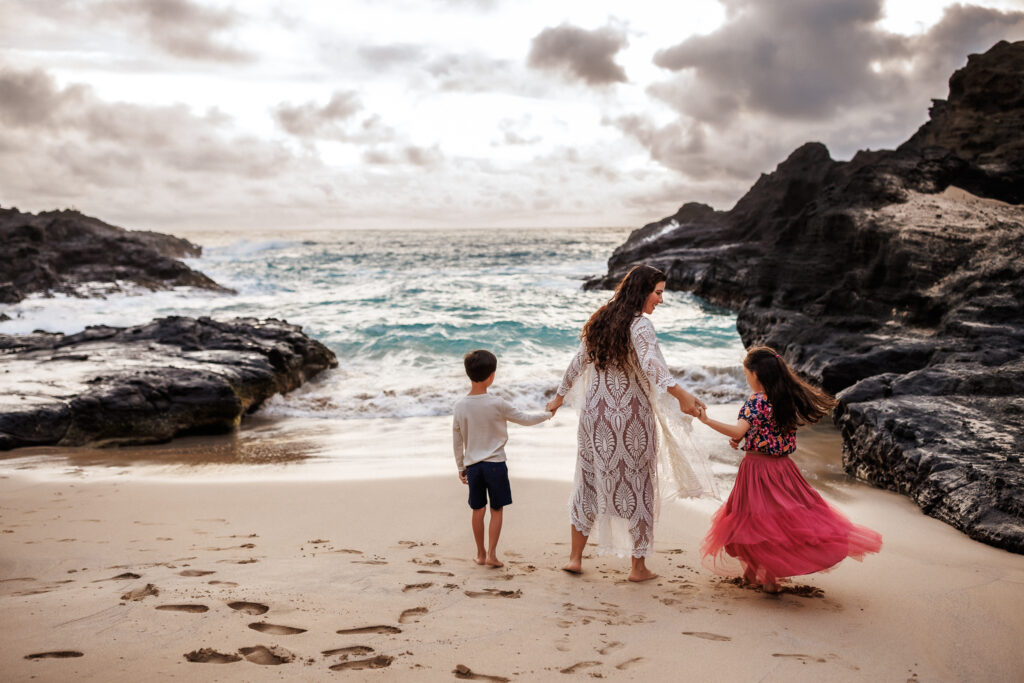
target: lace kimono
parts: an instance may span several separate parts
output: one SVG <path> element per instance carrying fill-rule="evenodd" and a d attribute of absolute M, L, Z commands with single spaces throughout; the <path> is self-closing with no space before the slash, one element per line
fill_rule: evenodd
<path fill-rule="evenodd" d="M 598 371 L 588 359 L 585 340 L 579 347 L 564 376 L 557 394 L 567 396 L 579 412 L 578 453 L 574 489 L 570 502 L 570 521 L 579 532 L 590 537 L 596 525 L 599 554 L 614 553 L 621 556 L 646 557 L 653 552 L 653 527 L 659 505 L 659 468 L 671 497 L 719 496 L 707 461 L 690 440 L 691 419 L 680 412 L 676 402 L 665 390 L 676 383 L 658 346 L 653 323 L 640 314 L 630 328 L 635 355 L 625 367 L 612 366 Z"/>

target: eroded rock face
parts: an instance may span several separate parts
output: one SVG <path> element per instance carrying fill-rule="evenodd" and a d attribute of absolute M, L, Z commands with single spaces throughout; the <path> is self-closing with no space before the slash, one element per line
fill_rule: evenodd
<path fill-rule="evenodd" d="M 203 274 L 193 270 L 177 259 L 200 254 L 200 248 L 183 239 L 154 232 L 128 231 L 71 210 L 43 212 L 35 214 L 0 208 L 0 242 L 4 247 L 0 254 L 0 303 L 15 303 L 32 293 L 81 295 L 80 287 L 87 283 L 100 283 L 109 291 L 118 290 L 120 282 L 130 282 L 154 290 L 180 286 L 190 286 L 219 291 L 228 291 Z"/>
<path fill-rule="evenodd" d="M 609 260 L 609 273 L 588 283 L 589 287 L 612 287 L 636 262 L 652 263 L 669 273 L 669 288 L 687 290 L 738 311 L 737 328 L 745 345 L 768 344 L 780 350 L 791 365 L 841 399 L 834 417 L 844 439 L 844 468 L 864 480 L 911 496 L 926 513 L 952 524 L 980 541 L 1024 553 L 1024 323 L 1024 63 L 1024 42 L 1000 43 L 983 55 L 974 55 L 950 80 L 950 100 L 933 105 L 930 121 L 897 150 L 861 152 L 848 162 L 833 161 L 823 145 L 810 142 L 798 149 L 771 174 L 762 176 L 731 211 L 717 211 L 701 204 L 686 204 L 676 214 L 634 232 Z"/>
<path fill-rule="evenodd" d="M 223 323 L 206 318 L 169 317 L 131 328 L 91 327 L 76 335 L 42 333 L 14 336 L 0 334 L 0 450 L 34 445 L 93 446 L 156 443 L 184 434 L 225 432 L 234 428 L 245 413 L 254 411 L 271 395 L 290 391 L 323 370 L 338 366 L 333 352 L 303 334 L 300 327 L 276 320 L 237 319 Z"/>

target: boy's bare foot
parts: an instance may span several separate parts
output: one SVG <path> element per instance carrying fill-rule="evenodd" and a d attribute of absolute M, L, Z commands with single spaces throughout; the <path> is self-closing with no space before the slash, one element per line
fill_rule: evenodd
<path fill-rule="evenodd" d="M 489 557 L 485 559 L 484 564 L 490 567 L 497 568 L 504 566 L 502 562 L 495 557 Z"/>
<path fill-rule="evenodd" d="M 582 564 L 581 560 L 570 560 L 567 564 L 562 567 L 563 571 L 573 574 L 582 574 Z"/>

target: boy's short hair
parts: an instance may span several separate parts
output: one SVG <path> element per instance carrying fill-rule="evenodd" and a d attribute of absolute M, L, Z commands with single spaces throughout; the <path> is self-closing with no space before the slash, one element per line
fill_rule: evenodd
<path fill-rule="evenodd" d="M 464 364 L 466 372 L 471 381 L 476 382 L 481 382 L 487 379 L 491 374 L 495 372 L 497 364 L 497 359 L 495 355 L 488 350 L 478 349 L 465 354 L 464 359 Z"/>

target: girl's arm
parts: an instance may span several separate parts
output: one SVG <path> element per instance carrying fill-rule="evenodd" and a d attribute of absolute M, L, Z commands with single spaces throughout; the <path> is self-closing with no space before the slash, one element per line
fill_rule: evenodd
<path fill-rule="evenodd" d="M 745 436 L 750 427 L 750 423 L 742 419 L 738 419 L 736 423 L 731 425 L 727 423 L 710 418 L 707 414 L 706 410 L 701 409 L 698 416 L 701 422 L 718 432 L 737 442 Z"/>

